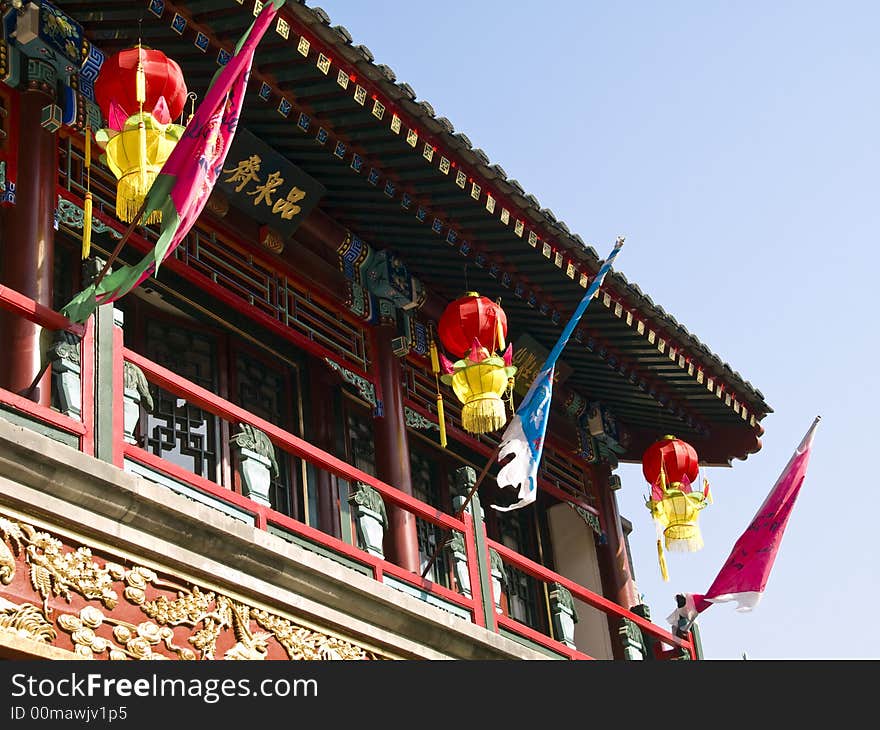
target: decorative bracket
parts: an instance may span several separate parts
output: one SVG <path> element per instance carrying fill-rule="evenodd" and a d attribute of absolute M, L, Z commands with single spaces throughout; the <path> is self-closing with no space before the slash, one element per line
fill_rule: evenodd
<path fill-rule="evenodd" d="M 363 400 L 370 404 L 377 410 L 381 407 L 376 395 L 375 386 L 367 379 L 349 370 L 327 357 L 323 359 L 328 365 L 332 369 L 339 373 L 345 382 L 355 386 Z"/>
<path fill-rule="evenodd" d="M 425 430 L 430 430 L 432 429 L 439 430 L 438 424 L 432 421 L 416 411 L 405 405 L 404 410 L 406 426 L 416 429 Z"/>
<path fill-rule="evenodd" d="M 602 532 L 598 516 L 587 510 L 577 505 L 571 503 L 567 503 L 571 508 L 575 510 L 584 521 L 598 536 L 602 537 Z"/>
<path fill-rule="evenodd" d="M 73 228 L 83 229 L 85 215 L 84 210 L 72 202 L 64 198 L 59 195 L 54 217 L 56 231 L 61 223 Z M 92 216 L 92 230 L 96 233 L 108 233 L 113 237 L 117 239 L 121 239 L 121 234 L 113 228 L 108 226 L 96 217 Z"/>

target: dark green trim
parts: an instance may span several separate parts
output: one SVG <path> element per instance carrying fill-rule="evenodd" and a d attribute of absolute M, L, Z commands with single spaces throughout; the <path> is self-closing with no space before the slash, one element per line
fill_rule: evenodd
<path fill-rule="evenodd" d="M 64 444 L 75 448 L 79 448 L 79 437 L 75 435 L 54 427 L 39 420 L 30 417 L 5 405 L 0 405 L 0 417 L 14 424 L 36 432 Z"/>
<path fill-rule="evenodd" d="M 520 644 L 543 654 L 549 658 L 561 660 L 567 658 L 557 653 L 546 647 L 500 627 L 499 634 Z"/>
<path fill-rule="evenodd" d="M 470 611 L 456 604 L 438 597 L 430 593 L 387 574 L 383 574 L 382 581 L 385 585 L 412 596 L 428 604 L 441 609 L 465 621 L 470 621 Z"/>
<path fill-rule="evenodd" d="M 704 656 L 701 641 L 699 628 L 696 622 L 691 627 L 692 635 L 696 658 L 698 660 L 703 660 Z"/>
<path fill-rule="evenodd" d="M 474 493 L 470 503 L 470 508 L 474 517 L 474 530 L 477 558 L 477 564 L 480 581 L 481 600 L 486 627 L 491 629 L 495 620 L 495 604 L 492 596 L 490 567 L 488 563 L 488 552 L 484 525 L 482 521 L 482 509 L 478 495 Z"/>
<path fill-rule="evenodd" d="M 255 522 L 253 515 L 233 505 L 156 471 L 149 467 L 132 460 L 124 459 L 124 471 L 136 474 L 147 480 L 160 485 L 190 500 L 212 508 L 246 524 L 253 526 Z"/>
<path fill-rule="evenodd" d="M 330 559 L 344 566 L 352 569 L 364 575 L 372 576 L 373 572 L 371 567 L 358 562 L 357 561 L 340 554 L 326 547 L 301 537 L 282 528 L 270 524 L 266 526 L 268 532 L 309 551 Z"/>
<path fill-rule="evenodd" d="M 99 459 L 113 463 L 113 337 L 113 304 L 99 306 L 95 312 L 95 382 L 94 386 L 95 402 L 95 419 L 94 428 L 95 456 Z"/>

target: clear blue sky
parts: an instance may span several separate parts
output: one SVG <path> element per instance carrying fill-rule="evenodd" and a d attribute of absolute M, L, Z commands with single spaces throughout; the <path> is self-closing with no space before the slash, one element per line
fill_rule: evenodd
<path fill-rule="evenodd" d="M 873 2 L 599 2 L 550 0 L 540 3 L 450 0 L 446 3 L 320 0 L 334 24 L 341 24 L 437 110 L 604 256 L 619 233 L 627 237 L 616 266 L 763 393 L 775 412 L 764 419 L 763 450 L 728 469 L 707 469 L 716 501 L 700 517 L 706 547 L 698 553 L 668 556 L 671 580 L 664 584 L 657 568 L 653 526 L 642 499 L 647 490 L 638 464 L 621 466 L 620 511 L 635 524 L 631 538 L 638 586 L 659 624 L 672 609 L 676 592 L 704 592 L 817 414 L 822 415 L 808 471 L 761 604 L 751 613 L 736 613 L 733 603 L 711 606 L 700 618 L 705 654 L 710 659 L 880 658 L 880 636 L 862 627 L 880 600 L 876 524 L 877 480 L 872 462 L 878 446 L 876 285 L 880 220 L 880 103 L 878 95 L 880 4 Z"/>

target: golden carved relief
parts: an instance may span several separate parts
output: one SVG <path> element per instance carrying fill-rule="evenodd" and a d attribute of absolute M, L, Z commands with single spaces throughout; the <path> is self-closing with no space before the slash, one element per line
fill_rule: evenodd
<path fill-rule="evenodd" d="M 58 637 L 56 626 L 68 636 L 76 654 L 86 658 L 108 658 L 112 660 L 216 659 L 233 660 L 266 659 L 282 650 L 289 659 L 306 660 L 350 659 L 372 660 L 385 658 L 347 641 L 316 631 L 259 608 L 253 608 L 226 595 L 191 584 L 168 581 L 149 568 L 138 565 L 127 567 L 120 563 L 108 561 L 101 566 L 87 546 L 67 548 L 61 540 L 26 523 L 0 516 L 0 584 L 10 585 L 16 576 L 17 560 L 23 560 L 29 571 L 29 584 L 42 600 L 42 606 L 11 603 L 0 596 L 0 629 L 10 629 L 50 644 Z M 75 593 L 87 601 L 77 612 L 55 614 L 48 602 L 58 597 L 71 604 Z M 125 620 L 140 613 L 144 621 Z"/>
<path fill-rule="evenodd" d="M 50 623 L 46 620 L 38 607 L 30 603 L 16 604 L 0 597 L 0 631 L 10 631 L 20 636 L 42 642 L 49 643 L 55 640 L 57 633 Z"/>
<path fill-rule="evenodd" d="M 381 658 L 353 644 L 338 638 L 325 635 L 306 629 L 287 620 L 255 608 L 252 612 L 258 624 L 272 633 L 276 639 L 284 648 L 290 660 L 360 660 Z"/>

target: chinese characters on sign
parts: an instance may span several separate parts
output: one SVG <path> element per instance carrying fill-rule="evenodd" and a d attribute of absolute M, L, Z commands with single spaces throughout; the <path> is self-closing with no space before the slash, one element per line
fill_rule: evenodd
<path fill-rule="evenodd" d="M 323 186 L 281 155 L 270 148 L 246 130 L 242 129 L 237 133 L 220 178 L 217 184 L 229 197 L 233 204 L 246 211 L 259 221 L 270 225 L 284 235 L 289 236 L 325 193 Z"/>
<path fill-rule="evenodd" d="M 517 368 L 517 373 L 514 390 L 517 395 L 524 396 L 546 361 L 549 350 L 541 345 L 527 334 L 523 334 L 514 342 L 513 351 L 513 363 Z M 558 384 L 564 382 L 572 372 L 572 367 L 559 359 L 556 364 L 556 369 L 554 375 L 554 382 Z"/>

